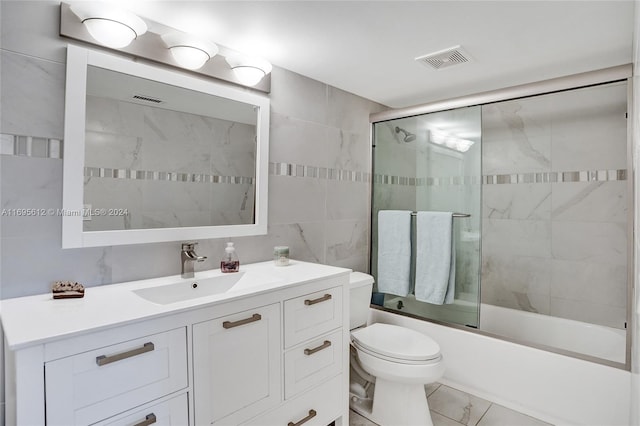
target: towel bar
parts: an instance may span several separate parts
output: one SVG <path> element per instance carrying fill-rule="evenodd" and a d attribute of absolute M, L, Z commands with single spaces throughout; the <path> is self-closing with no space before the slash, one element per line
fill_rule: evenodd
<path fill-rule="evenodd" d="M 453 216 L 455 218 L 464 218 L 471 217 L 471 214 L 461 213 L 453 213 L 452 217 Z M 415 211 L 411 213 L 411 216 L 415 216 L 417 215 L 417 211 L 416 213 Z"/>

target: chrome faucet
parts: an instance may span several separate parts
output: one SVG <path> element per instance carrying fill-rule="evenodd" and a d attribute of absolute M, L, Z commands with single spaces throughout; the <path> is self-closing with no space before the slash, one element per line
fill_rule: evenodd
<path fill-rule="evenodd" d="M 190 242 L 186 243 L 182 243 L 181 256 L 181 262 L 182 266 L 181 277 L 184 278 L 194 278 L 194 262 L 202 262 L 208 258 L 205 256 L 198 256 L 195 251 L 195 246 L 199 243 L 195 242 Z"/>

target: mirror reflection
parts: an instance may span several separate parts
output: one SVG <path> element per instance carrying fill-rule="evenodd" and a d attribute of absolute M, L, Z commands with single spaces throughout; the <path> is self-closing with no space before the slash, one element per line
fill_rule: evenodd
<path fill-rule="evenodd" d="M 83 231 L 98 231 L 254 224 L 257 142 L 257 109 L 253 105 L 88 65 L 87 76 L 85 144 L 84 151 L 84 206 L 86 210 Z"/>

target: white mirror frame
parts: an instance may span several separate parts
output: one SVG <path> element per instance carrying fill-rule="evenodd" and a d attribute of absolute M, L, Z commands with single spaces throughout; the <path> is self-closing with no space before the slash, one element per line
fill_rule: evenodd
<path fill-rule="evenodd" d="M 268 164 L 270 101 L 266 96 L 206 79 L 140 63 L 125 58 L 113 56 L 68 44 L 67 57 L 63 166 L 63 208 L 62 223 L 62 248 L 71 248 L 119 245 L 259 235 L 267 233 Z M 255 209 L 255 224 L 211 226 L 97 231 L 83 232 L 83 216 L 77 213 L 83 211 L 84 183 L 85 125 L 87 68 L 90 65 L 119 72 L 253 105 L 258 109 L 257 130 Z"/>

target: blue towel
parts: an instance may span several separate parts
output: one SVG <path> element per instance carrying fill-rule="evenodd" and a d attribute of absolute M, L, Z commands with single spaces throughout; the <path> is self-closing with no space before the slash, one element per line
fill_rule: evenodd
<path fill-rule="evenodd" d="M 416 220 L 416 262 L 415 295 L 417 300 L 434 304 L 453 303 L 455 288 L 455 245 L 453 235 L 453 212 L 418 212 Z"/>
<path fill-rule="evenodd" d="M 381 210 L 378 214 L 378 256 L 377 283 L 379 292 L 403 296 L 408 296 L 410 289 L 411 251 L 411 211 Z"/>

